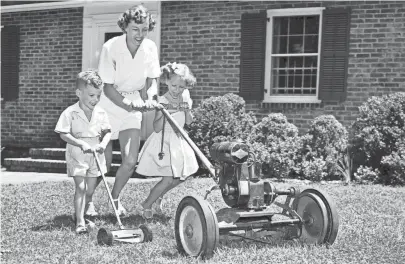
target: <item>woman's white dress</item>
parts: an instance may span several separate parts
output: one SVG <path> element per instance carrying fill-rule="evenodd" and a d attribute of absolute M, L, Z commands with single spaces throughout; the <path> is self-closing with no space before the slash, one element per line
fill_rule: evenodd
<path fill-rule="evenodd" d="M 160 66 L 156 44 L 150 39 L 144 39 L 133 58 L 128 48 L 126 42 L 126 33 L 121 36 L 115 37 L 107 41 L 103 46 L 100 56 L 99 64 L 98 68 L 99 74 L 104 83 L 113 84 L 117 91 L 127 98 L 132 101 L 142 101 L 140 92 L 145 86 L 146 78 L 158 78 L 160 75 Z M 134 128 L 141 129 L 142 113 L 138 111 L 133 112 L 129 112 L 114 104 L 111 100 L 107 98 L 103 92 L 101 96 L 99 104 L 108 114 L 112 130 L 112 139 L 117 139 L 119 131 Z"/>

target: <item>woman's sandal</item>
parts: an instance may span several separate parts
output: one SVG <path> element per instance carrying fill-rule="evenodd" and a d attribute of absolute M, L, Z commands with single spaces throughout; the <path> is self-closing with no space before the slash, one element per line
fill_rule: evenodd
<path fill-rule="evenodd" d="M 152 209 L 146 209 L 141 206 L 143 205 L 138 205 L 135 209 L 135 214 L 139 214 L 140 215 L 146 220 L 152 219 L 153 218 L 153 214 Z"/>
<path fill-rule="evenodd" d="M 153 208 L 156 213 L 161 214 L 163 213 L 163 202 L 162 204 L 163 198 L 161 197 L 157 199 L 153 205 Z"/>
<path fill-rule="evenodd" d="M 77 226 L 76 227 L 76 231 L 75 229 L 76 234 L 84 234 L 88 232 L 87 228 L 83 225 L 79 225 Z"/>

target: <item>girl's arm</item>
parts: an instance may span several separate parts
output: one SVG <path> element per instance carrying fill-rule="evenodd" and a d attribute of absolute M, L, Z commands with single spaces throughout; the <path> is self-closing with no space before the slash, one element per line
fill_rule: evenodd
<path fill-rule="evenodd" d="M 185 122 L 188 126 L 189 125 L 193 122 L 193 116 L 190 109 L 189 109 L 185 111 Z"/>
<path fill-rule="evenodd" d="M 74 137 L 69 133 L 60 133 L 60 138 L 69 144 L 79 147 L 85 152 L 90 152 L 91 150 L 91 146 L 86 142 L 82 140 L 78 139 Z"/>
<path fill-rule="evenodd" d="M 155 118 L 153 123 L 154 129 L 154 130 L 156 133 L 160 132 L 163 128 L 163 115 L 162 111 L 158 110 L 156 110 L 155 113 Z"/>
<path fill-rule="evenodd" d="M 154 98 L 155 95 L 156 97 L 158 93 L 157 82 L 157 78 L 147 78 L 146 84 L 147 90 L 147 100 L 153 100 Z"/>
<path fill-rule="evenodd" d="M 105 94 L 113 103 L 129 112 L 133 110 L 130 101 L 125 103 L 123 101 L 125 97 L 120 94 L 114 87 L 113 84 L 105 83 L 104 85 L 104 89 L 103 89 Z"/>

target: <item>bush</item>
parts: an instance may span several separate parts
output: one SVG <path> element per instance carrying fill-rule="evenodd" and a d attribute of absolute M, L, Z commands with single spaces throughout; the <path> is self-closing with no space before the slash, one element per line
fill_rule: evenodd
<path fill-rule="evenodd" d="M 389 155 L 383 157 L 381 163 L 381 179 L 382 183 L 390 185 L 405 185 L 405 142 L 400 142 L 396 144 L 399 151 L 394 151 Z"/>
<path fill-rule="evenodd" d="M 405 92 L 386 95 L 380 97 L 374 96 L 369 99 L 359 108 L 360 112 L 359 116 L 353 125 L 354 137 L 354 152 L 357 165 L 363 165 L 371 167 L 380 171 L 379 178 L 379 182 L 387 184 L 405 184 L 403 180 L 404 176 L 401 176 L 401 167 L 404 174 L 403 165 L 401 160 L 404 156 L 401 146 L 405 140 Z"/>
<path fill-rule="evenodd" d="M 296 126 L 288 122 L 286 117 L 282 114 L 278 113 L 273 113 L 262 119 L 263 120 L 253 127 L 248 141 L 252 152 L 256 155 L 257 162 L 262 163 L 263 173 L 268 177 L 283 178 L 288 176 L 295 167 L 298 153 L 302 145 L 300 138 L 298 135 L 298 130 Z"/>
<path fill-rule="evenodd" d="M 312 121 L 308 133 L 302 139 L 303 143 L 301 169 L 301 176 L 304 178 L 314 180 L 321 180 L 327 178 L 335 178 L 337 174 L 341 175 L 341 170 L 338 169 L 340 165 L 338 161 L 344 159 L 348 144 L 348 133 L 344 126 L 332 115 L 322 115 L 317 117 Z"/>
<path fill-rule="evenodd" d="M 374 96 L 368 99 L 359 109 L 359 116 L 353 125 L 354 135 L 354 146 L 356 150 L 355 153 L 364 153 L 364 159 L 363 163 L 374 168 L 379 168 L 383 156 L 390 155 L 393 151 L 397 151 L 396 143 L 401 139 L 405 137 L 405 93 L 393 93 L 395 94 L 385 95 L 380 97 Z"/>
<path fill-rule="evenodd" d="M 198 107 L 193 110 L 194 121 L 188 128 L 188 132 L 190 137 L 205 155 L 209 158 L 209 149 L 213 143 L 221 141 L 241 140 L 246 141 L 252 128 L 256 123 L 256 117 L 251 113 L 245 113 L 245 101 L 240 96 L 233 94 L 227 94 L 223 96 L 211 97 L 202 101 L 199 107 Z"/>
<path fill-rule="evenodd" d="M 359 166 L 357 170 L 354 174 L 354 179 L 358 182 L 362 184 L 378 183 L 379 178 L 379 173 L 378 169 L 374 169 L 374 171 L 371 167 L 365 166 Z"/>

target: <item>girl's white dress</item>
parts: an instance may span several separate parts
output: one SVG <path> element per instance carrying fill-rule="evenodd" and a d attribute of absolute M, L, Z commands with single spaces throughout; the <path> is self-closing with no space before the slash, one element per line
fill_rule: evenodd
<path fill-rule="evenodd" d="M 162 131 L 156 133 L 154 131 L 146 141 L 139 155 L 139 162 L 136 172 L 142 175 L 149 176 L 171 176 L 184 180 L 189 176 L 195 173 L 198 169 L 198 165 L 194 151 L 183 138 L 181 135 L 177 135 L 166 119 L 165 125 L 163 151 L 164 155 L 162 160 L 160 160 L 158 155 L 161 151 Z M 182 128 L 185 123 L 185 112 L 176 112 L 171 115 Z"/>

